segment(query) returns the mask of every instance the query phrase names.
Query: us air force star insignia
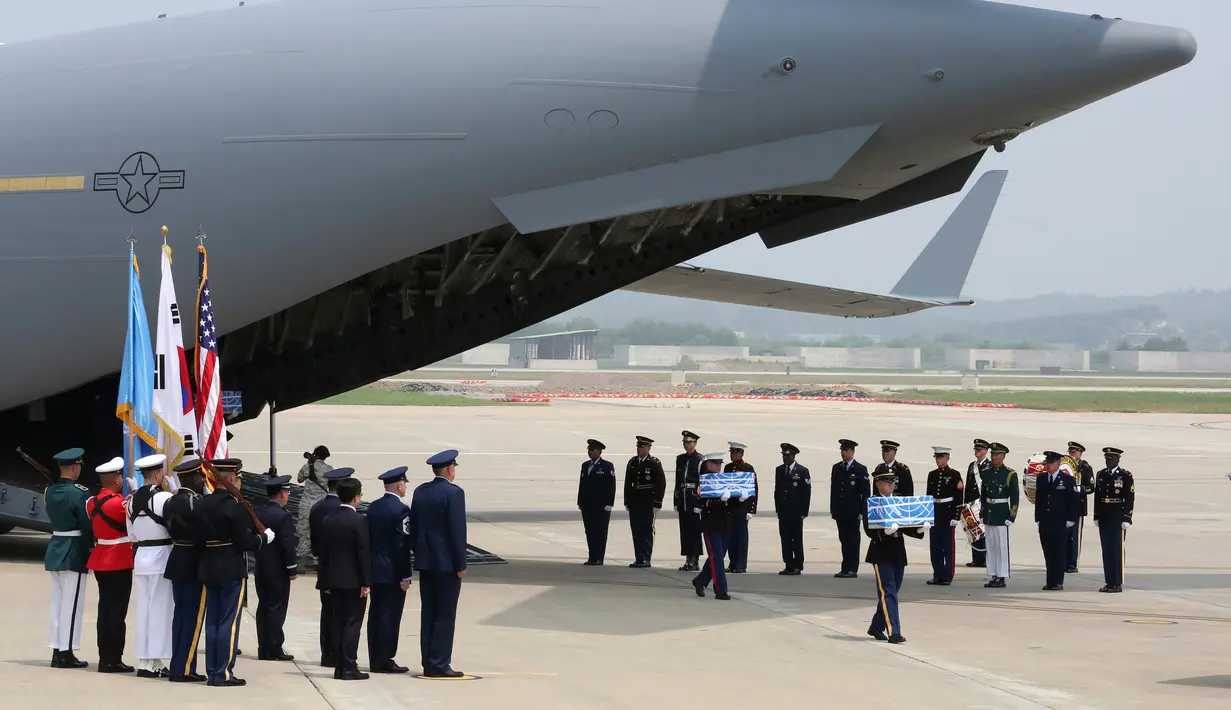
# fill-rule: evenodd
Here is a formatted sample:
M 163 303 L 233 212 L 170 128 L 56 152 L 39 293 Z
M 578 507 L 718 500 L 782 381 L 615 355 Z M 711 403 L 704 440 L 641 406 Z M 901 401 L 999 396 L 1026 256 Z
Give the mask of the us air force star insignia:
M 162 170 L 154 156 L 146 152 L 138 152 L 129 156 L 123 163 L 118 171 L 113 173 L 95 173 L 93 191 L 115 192 L 122 207 L 130 213 L 139 214 L 145 212 L 153 206 L 162 190 L 176 190 L 184 188 L 185 178 L 185 170 L 172 171 Z

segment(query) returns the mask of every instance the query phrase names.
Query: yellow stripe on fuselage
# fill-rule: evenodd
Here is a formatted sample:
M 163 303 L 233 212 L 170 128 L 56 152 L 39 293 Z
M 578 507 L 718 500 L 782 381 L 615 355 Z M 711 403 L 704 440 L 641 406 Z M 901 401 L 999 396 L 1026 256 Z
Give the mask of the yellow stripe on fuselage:
M 77 191 L 83 191 L 85 177 L 81 175 L 69 176 L 61 175 L 59 176 L 0 177 L 0 194 L 15 193 Z

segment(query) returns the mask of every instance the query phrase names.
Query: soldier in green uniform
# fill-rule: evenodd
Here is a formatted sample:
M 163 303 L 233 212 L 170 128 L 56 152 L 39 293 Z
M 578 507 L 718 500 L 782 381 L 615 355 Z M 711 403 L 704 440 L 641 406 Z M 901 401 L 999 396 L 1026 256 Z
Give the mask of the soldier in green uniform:
M 1019 488 L 1016 471 L 1004 464 L 1005 456 L 1010 450 L 1001 443 L 992 442 L 989 447 L 991 454 L 990 466 L 980 473 L 980 487 L 981 517 L 987 542 L 987 574 L 990 579 L 984 586 L 990 588 L 1002 588 L 1006 586 L 1005 581 L 1010 575 L 1009 528 L 1015 521 L 1019 505 Z
M 88 488 L 77 483 L 82 467 L 84 449 L 70 448 L 54 456 L 59 468 L 60 478 L 45 491 L 45 505 L 53 530 L 45 555 L 45 568 L 51 576 L 51 597 L 48 645 L 53 651 L 51 668 L 84 668 L 89 664 L 76 658 L 74 651 L 81 648 L 81 632 L 85 607 L 87 563 L 94 541 L 93 528 L 86 509 L 86 502 L 91 494 Z

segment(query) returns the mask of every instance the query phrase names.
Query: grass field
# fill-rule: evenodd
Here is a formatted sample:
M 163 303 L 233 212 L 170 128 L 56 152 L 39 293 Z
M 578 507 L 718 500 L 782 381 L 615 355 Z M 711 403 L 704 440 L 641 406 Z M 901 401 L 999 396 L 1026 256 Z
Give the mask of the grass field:
M 424 406 L 537 406 L 533 404 L 494 402 L 487 400 L 447 394 L 403 392 L 390 391 L 372 387 L 364 387 L 323 400 L 319 404 L 348 405 Z
M 1231 393 L 1116 392 L 1100 391 L 1084 392 L 1062 391 L 1021 391 L 989 390 L 977 391 L 955 390 L 902 390 L 882 396 L 889 398 L 934 401 L 1002 403 L 1015 404 L 1023 408 L 1056 411 L 1092 412 L 1165 413 L 1190 413 L 1213 414 L 1231 413 Z

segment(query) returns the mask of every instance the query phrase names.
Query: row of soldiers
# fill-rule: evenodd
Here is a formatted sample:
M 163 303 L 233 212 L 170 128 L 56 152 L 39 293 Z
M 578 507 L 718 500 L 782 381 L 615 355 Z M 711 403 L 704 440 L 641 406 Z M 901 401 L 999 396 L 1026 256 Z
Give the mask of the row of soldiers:
M 234 675 L 243 608 L 247 605 L 248 553 L 254 554 L 259 601 L 256 614 L 259 660 L 286 661 L 283 630 L 292 582 L 298 576 L 295 519 L 285 508 L 291 495 L 289 475 L 266 480 L 269 501 L 256 512 L 241 498 L 235 482 L 243 468 L 240 459 L 192 460 L 175 467 L 176 493 L 166 491 L 166 457 L 158 453 L 133 462 L 145 480 L 127 497 L 121 495 L 124 460 L 118 457 L 96 469 L 102 487 L 95 496 L 79 482 L 85 450 L 73 447 L 54 456 L 61 476 L 46 491 L 47 510 L 54 530 L 43 561 L 51 579 L 51 613 L 48 642 L 54 668 L 85 668 L 88 664 L 78 658 L 86 598 L 86 577 L 93 571 L 98 587 L 98 671 L 181 682 L 205 682 L 211 686 L 243 686 L 246 682 Z M 407 672 L 393 661 L 404 599 L 413 568 L 420 571 L 424 618 L 421 636 L 426 677 L 461 677 L 449 665 L 456 605 L 466 561 L 464 495 L 452 482 L 456 469 L 456 450 L 429 458 L 435 478 L 416 489 L 414 510 L 399 500 L 406 492 L 405 466 L 382 475 L 386 495 L 374 502 L 366 520 L 357 511 L 362 485 L 349 477 L 353 469 L 331 470 L 329 494 L 311 510 L 312 547 L 320 556 L 317 584 L 322 600 L 321 629 L 322 665 L 335 668 L 335 678 L 350 680 L 368 677 L 356 670 L 355 653 L 366 600 L 371 592 L 374 609 L 367 628 L 373 672 Z M 122 662 L 127 630 L 126 615 L 136 581 L 135 668 Z M 206 675 L 197 674 L 197 649 L 203 635 L 206 649 Z M 206 467 L 214 478 L 215 490 L 206 495 Z
M 956 534 L 963 506 L 979 501 L 983 536 L 972 543 L 972 560 L 965 566 L 987 568 L 987 588 L 1004 588 L 1010 572 L 1008 529 L 1017 519 L 1020 485 L 1018 473 L 1003 463 L 1008 447 L 976 438 L 973 443 L 975 460 L 968 465 L 965 477 L 950 466 L 951 447 L 932 447 L 937 467 L 927 474 L 925 493 L 934 499 L 936 516 L 929 546 L 933 573 L 928 585 L 951 585 L 956 569 Z M 1048 589 L 1063 588 L 1063 572 L 1077 573 L 1088 495 L 1095 494 L 1094 518 L 1100 529 L 1106 584 L 1100 592 L 1122 591 L 1124 532 L 1132 522 L 1134 484 L 1131 473 L 1118 465 L 1123 451 L 1110 446 L 1103 451 L 1108 466 L 1097 474 L 1082 458 L 1086 448 L 1078 442 L 1068 442 L 1068 453 L 1079 463 L 1075 483 L 1061 482 L 1060 498 L 1040 490 L 1035 521 L 1048 530 L 1043 543 L 1050 566 Z M 873 493 L 871 482 L 877 475 L 893 475 L 895 496 L 916 496 L 910 466 L 896 458 L 900 444 L 890 440 L 879 441 L 882 460 L 872 472 L 854 457 L 858 442 L 839 438 L 840 458 L 831 468 L 829 507 L 843 552 L 837 578 L 857 578 L 867 498 Z M 625 464 L 623 502 L 629 516 L 635 559 L 630 568 L 649 568 L 653 550 L 655 518 L 666 497 L 667 482 L 661 461 L 650 453 L 653 439 L 637 436 L 637 454 Z M 804 566 L 803 521 L 809 514 L 813 482 L 809 470 L 796 460 L 800 449 L 789 442 L 780 445 L 783 464 L 775 468 L 774 499 L 784 568 L 778 574 L 790 577 L 801 574 Z M 682 571 L 698 571 L 707 527 L 704 502 L 699 496 L 700 473 L 717 454 L 703 455 L 696 450 L 700 436 L 685 429 L 681 434 L 684 451 L 677 455 L 672 503 L 678 517 Z M 614 464 L 601 458 L 606 446 L 596 439 L 587 440 L 589 459 L 581 464 L 577 503 L 583 519 L 588 549 L 587 565 L 603 565 L 611 513 L 616 501 L 617 481 Z M 748 521 L 756 514 L 759 495 L 740 501 L 726 513 L 725 572 L 737 574 L 747 571 Z M 731 461 L 718 470 L 752 472 L 756 482 L 754 467 L 744 459 L 745 444 L 727 442 Z M 1047 452 L 1048 469 L 1059 466 L 1059 453 Z M 1058 582 L 1055 567 L 1063 568 Z

